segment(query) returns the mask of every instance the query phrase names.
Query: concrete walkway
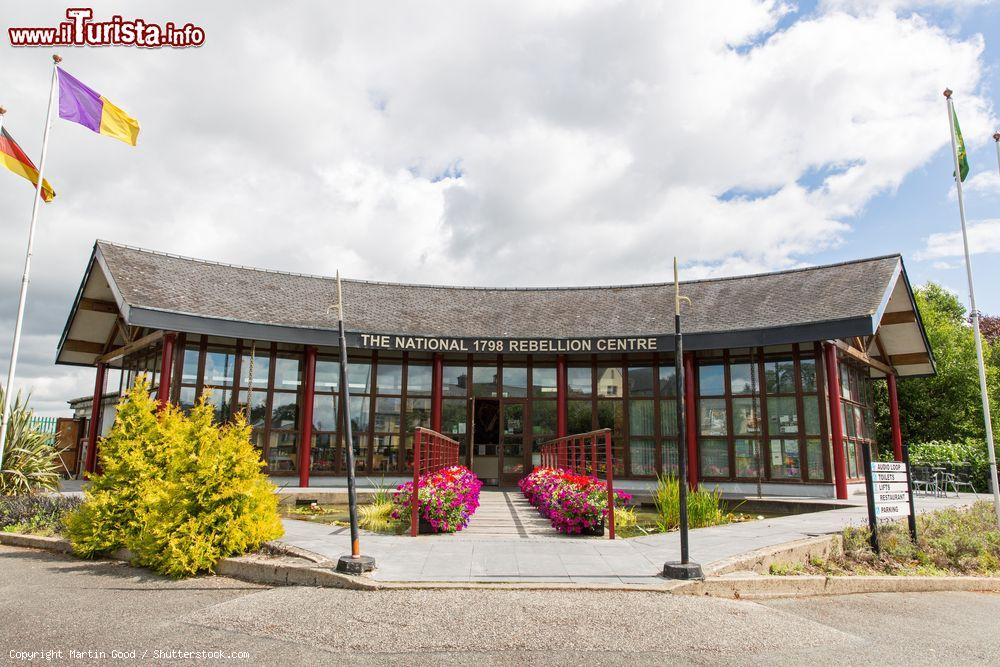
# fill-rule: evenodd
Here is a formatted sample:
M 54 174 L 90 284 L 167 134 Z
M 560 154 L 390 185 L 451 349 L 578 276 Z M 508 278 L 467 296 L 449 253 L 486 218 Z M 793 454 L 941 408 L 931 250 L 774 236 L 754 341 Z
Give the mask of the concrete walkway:
M 465 529 L 453 536 L 460 540 L 503 539 L 533 539 L 551 537 L 553 530 L 549 521 L 540 515 L 521 493 L 515 490 L 483 490 L 480 494 L 480 506 Z
M 613 540 L 562 535 L 554 531 L 516 491 L 490 492 L 481 495 L 481 508 L 466 530 L 453 535 L 406 536 L 363 534 L 361 541 L 362 553 L 375 557 L 378 567 L 371 577 L 384 581 L 420 581 L 556 583 L 659 584 L 663 562 L 679 559 L 679 537 L 677 532 L 634 538 Z M 847 525 L 862 525 L 867 521 L 864 504 L 841 509 L 781 517 L 692 530 L 690 536 L 691 558 L 704 566 L 751 551 L 809 537 L 839 532 Z M 346 528 L 295 520 L 285 520 L 282 542 L 335 559 L 349 551 L 349 532 Z M 977 496 L 965 494 L 958 498 L 916 497 L 917 513 L 971 503 Z

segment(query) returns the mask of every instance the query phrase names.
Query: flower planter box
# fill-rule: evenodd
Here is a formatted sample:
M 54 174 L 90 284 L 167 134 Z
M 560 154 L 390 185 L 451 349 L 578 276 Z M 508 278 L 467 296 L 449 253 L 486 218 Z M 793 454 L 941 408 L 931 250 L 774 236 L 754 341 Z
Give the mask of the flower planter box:
M 583 536 L 603 536 L 605 531 L 605 524 L 603 521 L 598 524 L 590 527 L 591 528 L 584 528 L 579 534 Z
M 428 521 L 420 516 L 418 524 L 418 534 L 424 535 L 427 534 L 432 534 L 436 533 L 436 532 Z

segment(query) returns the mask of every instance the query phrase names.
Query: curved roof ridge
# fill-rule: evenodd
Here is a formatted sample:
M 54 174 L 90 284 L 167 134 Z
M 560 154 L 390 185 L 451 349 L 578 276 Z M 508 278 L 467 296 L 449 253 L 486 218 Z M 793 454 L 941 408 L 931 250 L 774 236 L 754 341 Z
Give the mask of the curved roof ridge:
M 348 278 L 341 278 L 346 283 L 430 289 L 482 291 L 535 292 L 654 288 L 660 288 L 674 285 L 673 281 L 662 281 L 658 282 L 572 286 L 559 286 L 507 287 L 398 282 Z M 334 276 L 287 271 L 205 259 L 150 249 L 98 238 L 96 245 L 102 244 L 149 254 L 214 266 L 239 269 L 279 275 L 326 280 L 334 280 Z M 882 255 L 817 265 L 803 266 L 767 272 L 685 280 L 680 281 L 681 285 L 703 284 L 791 274 L 861 264 L 894 258 L 901 259 L 901 253 L 890 253 Z

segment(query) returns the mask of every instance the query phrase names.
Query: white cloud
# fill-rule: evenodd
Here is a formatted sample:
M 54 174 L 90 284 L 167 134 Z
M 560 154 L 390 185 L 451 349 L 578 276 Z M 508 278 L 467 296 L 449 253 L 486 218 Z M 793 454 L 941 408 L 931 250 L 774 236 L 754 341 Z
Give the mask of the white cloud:
M 143 122 L 137 150 L 57 120 L 48 170 L 60 198 L 42 212 L 25 348 L 33 360 L 22 375 L 40 398 L 57 404 L 67 390 L 53 379 L 88 375 L 51 367 L 53 349 L 93 240 L 100 237 L 173 252 L 272 268 L 387 280 L 484 284 L 581 284 L 663 279 L 677 254 L 693 276 L 800 266 L 814 253 L 843 243 L 853 220 L 876 194 L 892 190 L 945 144 L 941 89 L 954 88 L 966 137 L 987 136 L 995 122 L 981 92 L 983 38 L 961 39 L 918 16 L 823 9 L 798 17 L 783 3 L 756 0 L 658 5 L 637 2 L 539 3 L 314 3 L 308 9 L 228 3 L 145 3 L 143 18 L 194 21 L 206 28 L 206 46 L 193 50 L 73 49 L 64 51 L 67 69 Z M 8 129 L 35 155 L 48 75 L 46 52 L 0 48 Z M 0 186 L 4 243 L 0 245 L 0 365 L 5 365 L 29 203 L 27 187 L 11 175 Z M 32 3 L 5 8 L 9 25 L 45 25 L 57 22 L 66 5 Z M 95 15 L 134 14 L 133 4 L 95 6 Z
M 1000 173 L 996 170 L 989 170 L 975 173 L 963 183 L 963 193 L 967 195 L 976 195 L 985 198 L 995 198 L 1000 196 Z M 949 198 L 953 200 L 957 200 L 957 193 L 953 186 L 949 193 Z
M 942 9 L 967 10 L 988 4 L 991 0 L 824 0 L 821 4 L 824 9 L 831 10 L 837 9 L 846 11 L 859 12 L 892 11 L 909 10 Z
M 1000 252 L 1000 219 L 989 219 L 968 222 L 968 234 L 970 254 L 978 254 Z M 961 230 L 952 232 L 931 234 L 926 240 L 924 249 L 914 257 L 918 260 L 924 260 L 941 258 L 964 257 L 964 251 Z

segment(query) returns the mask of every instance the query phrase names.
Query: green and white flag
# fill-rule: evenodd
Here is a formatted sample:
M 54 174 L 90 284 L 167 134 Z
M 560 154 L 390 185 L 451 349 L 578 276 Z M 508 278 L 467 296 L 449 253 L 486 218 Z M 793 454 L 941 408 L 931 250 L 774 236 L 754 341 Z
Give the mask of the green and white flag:
M 958 121 L 957 114 L 953 110 L 952 114 L 956 141 L 956 145 L 961 181 L 964 182 L 969 172 L 969 162 L 968 164 L 966 149 Z

